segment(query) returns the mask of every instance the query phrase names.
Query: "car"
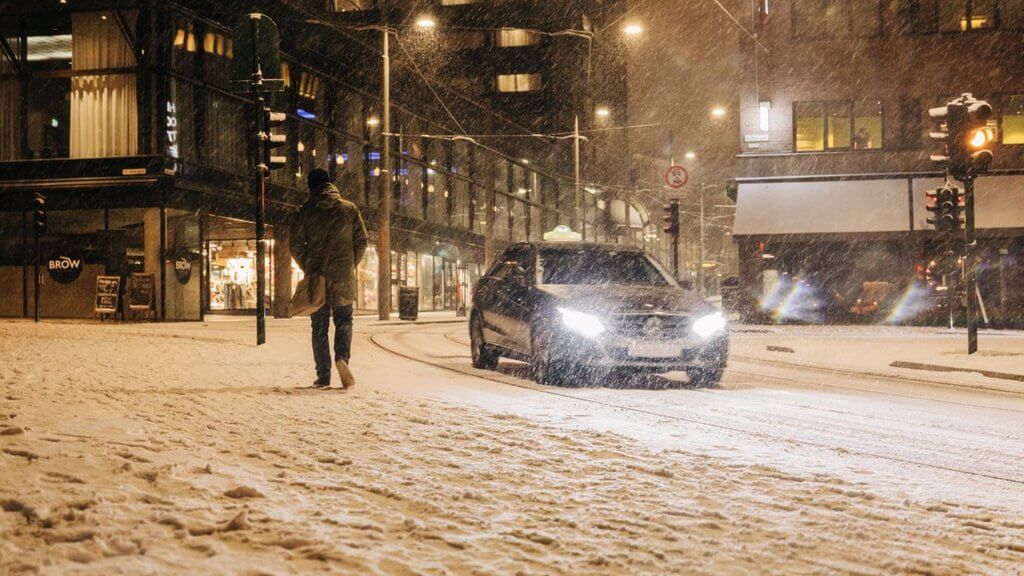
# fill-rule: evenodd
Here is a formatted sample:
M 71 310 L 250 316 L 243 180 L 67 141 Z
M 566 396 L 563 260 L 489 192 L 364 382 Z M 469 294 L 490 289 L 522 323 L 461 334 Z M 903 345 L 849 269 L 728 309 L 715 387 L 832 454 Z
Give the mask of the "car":
M 578 382 L 582 377 L 615 371 L 639 374 L 684 370 L 694 385 L 713 386 L 721 380 L 728 356 L 728 327 L 723 313 L 679 285 L 654 258 L 637 248 L 620 245 L 574 242 L 531 242 L 514 244 L 505 249 L 475 286 L 469 325 L 473 366 L 480 369 L 495 369 L 501 356 L 528 362 L 535 380 L 544 385 L 563 385 Z

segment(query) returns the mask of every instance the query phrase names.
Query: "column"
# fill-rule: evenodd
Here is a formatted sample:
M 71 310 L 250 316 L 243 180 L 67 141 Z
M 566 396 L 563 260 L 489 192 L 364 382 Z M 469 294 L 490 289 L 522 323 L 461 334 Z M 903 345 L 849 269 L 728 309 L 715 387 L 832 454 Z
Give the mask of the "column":
M 289 318 L 288 309 L 292 294 L 292 271 L 290 249 L 289 232 L 286 226 L 276 226 L 273 231 L 274 240 L 273 247 L 273 257 L 274 267 L 273 274 L 274 290 L 273 288 L 274 298 L 272 305 L 272 310 L 274 318 Z

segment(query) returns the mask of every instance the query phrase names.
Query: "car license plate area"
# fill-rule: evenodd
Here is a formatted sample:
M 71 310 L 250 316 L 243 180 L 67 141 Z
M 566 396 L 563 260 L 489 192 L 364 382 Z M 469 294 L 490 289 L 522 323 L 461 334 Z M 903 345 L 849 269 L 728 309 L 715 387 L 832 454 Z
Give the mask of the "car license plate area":
M 630 344 L 627 350 L 630 357 L 638 358 L 672 358 L 681 356 L 682 352 L 682 345 L 674 341 L 651 341 L 649 342 L 638 342 Z

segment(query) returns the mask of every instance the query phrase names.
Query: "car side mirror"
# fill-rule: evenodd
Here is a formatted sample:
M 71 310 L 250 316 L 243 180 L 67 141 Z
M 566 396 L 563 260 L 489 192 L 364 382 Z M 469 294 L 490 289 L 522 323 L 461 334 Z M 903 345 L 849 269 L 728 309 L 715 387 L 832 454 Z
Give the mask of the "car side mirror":
M 521 287 L 525 287 L 529 286 L 529 279 L 528 274 L 526 270 L 520 266 L 517 266 L 513 271 L 511 276 L 513 283 L 517 286 Z

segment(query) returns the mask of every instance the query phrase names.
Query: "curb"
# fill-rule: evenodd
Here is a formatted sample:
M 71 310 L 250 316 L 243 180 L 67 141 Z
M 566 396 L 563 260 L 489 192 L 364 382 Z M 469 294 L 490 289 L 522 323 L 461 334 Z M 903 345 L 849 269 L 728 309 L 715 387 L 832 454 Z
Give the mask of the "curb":
M 939 372 L 953 372 L 976 373 L 991 378 L 1015 381 L 1020 382 L 1024 382 L 1024 375 L 992 371 L 981 369 L 964 368 L 944 366 L 896 360 L 889 364 L 890 367 Z

